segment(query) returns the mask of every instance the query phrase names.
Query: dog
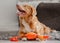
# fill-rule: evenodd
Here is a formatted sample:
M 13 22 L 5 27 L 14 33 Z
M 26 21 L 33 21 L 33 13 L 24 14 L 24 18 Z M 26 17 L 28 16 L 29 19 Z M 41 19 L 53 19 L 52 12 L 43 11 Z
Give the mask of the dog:
M 32 6 L 27 4 L 23 5 L 17 5 L 19 4 L 16 5 L 18 12 L 17 13 L 19 16 L 20 28 L 18 34 L 20 36 L 22 36 L 27 33 L 32 32 L 37 33 L 39 35 L 49 34 L 51 32 L 51 28 L 50 28 L 44 24 L 39 21 L 36 15 L 37 15 L 36 9 Z

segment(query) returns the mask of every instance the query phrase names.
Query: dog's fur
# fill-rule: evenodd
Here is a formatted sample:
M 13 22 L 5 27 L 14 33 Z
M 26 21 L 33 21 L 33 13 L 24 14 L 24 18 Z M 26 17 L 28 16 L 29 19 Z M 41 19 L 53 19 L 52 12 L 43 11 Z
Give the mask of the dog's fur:
M 19 12 L 17 14 L 19 15 L 19 19 L 20 21 L 19 20 L 20 24 L 20 29 L 18 34 L 20 35 L 30 32 L 34 32 L 38 34 L 39 35 L 49 34 L 51 31 L 51 29 L 42 23 L 38 21 L 40 20 L 37 19 L 36 13 L 36 9 L 33 7 L 29 5 L 24 5 L 20 6 L 22 5 L 17 5 L 17 8 Z

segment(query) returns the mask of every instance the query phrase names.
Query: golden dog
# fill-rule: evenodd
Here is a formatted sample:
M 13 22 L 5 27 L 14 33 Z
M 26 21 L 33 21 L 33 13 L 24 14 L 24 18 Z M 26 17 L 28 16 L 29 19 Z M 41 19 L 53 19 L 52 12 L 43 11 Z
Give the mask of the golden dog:
M 51 31 L 51 29 L 42 23 L 40 22 L 39 21 L 36 15 L 37 13 L 35 8 L 30 5 L 26 5 L 28 4 L 24 5 L 17 5 L 18 13 L 16 13 L 20 16 L 19 17 L 20 22 L 19 20 L 20 24 L 20 29 L 18 34 L 21 35 L 22 35 L 29 32 L 34 32 L 38 34 L 39 35 L 49 34 Z

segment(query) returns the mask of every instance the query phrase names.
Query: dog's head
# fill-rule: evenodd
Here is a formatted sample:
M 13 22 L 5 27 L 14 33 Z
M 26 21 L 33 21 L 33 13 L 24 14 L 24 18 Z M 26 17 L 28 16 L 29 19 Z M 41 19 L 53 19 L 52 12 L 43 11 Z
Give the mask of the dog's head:
M 32 15 L 30 16 L 36 15 L 36 9 L 33 7 L 29 5 L 20 5 L 18 4 L 16 5 L 19 12 L 18 13 L 19 16 L 22 17 L 26 17 Z

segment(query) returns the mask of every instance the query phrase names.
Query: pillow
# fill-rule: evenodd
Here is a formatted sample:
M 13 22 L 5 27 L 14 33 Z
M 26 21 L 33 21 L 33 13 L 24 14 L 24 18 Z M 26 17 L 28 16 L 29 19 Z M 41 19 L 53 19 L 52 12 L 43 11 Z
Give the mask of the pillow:
M 60 3 L 40 3 L 37 7 L 37 14 L 39 21 L 40 21 L 48 26 L 52 29 L 56 29 L 56 30 L 60 31 Z

